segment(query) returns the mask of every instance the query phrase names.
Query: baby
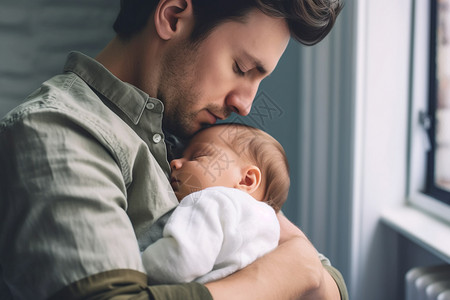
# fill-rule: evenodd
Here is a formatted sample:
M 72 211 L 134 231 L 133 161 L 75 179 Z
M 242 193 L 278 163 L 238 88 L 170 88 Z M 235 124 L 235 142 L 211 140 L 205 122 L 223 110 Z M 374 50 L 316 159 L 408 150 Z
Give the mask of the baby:
M 141 255 L 151 283 L 177 283 L 195 281 L 204 283 L 222 278 L 246 266 L 278 245 L 280 230 L 276 215 L 287 198 L 290 183 L 288 164 L 283 148 L 273 137 L 258 129 L 240 124 L 221 124 L 204 129 L 195 135 L 184 152 L 182 158 L 171 161 L 171 185 L 180 203 L 164 226 L 163 237 L 152 244 Z

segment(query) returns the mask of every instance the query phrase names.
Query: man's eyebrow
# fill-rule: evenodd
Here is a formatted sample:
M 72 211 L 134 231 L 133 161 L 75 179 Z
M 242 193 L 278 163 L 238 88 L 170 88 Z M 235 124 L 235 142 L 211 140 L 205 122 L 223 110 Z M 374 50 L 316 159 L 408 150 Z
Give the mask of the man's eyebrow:
M 257 70 L 260 74 L 264 75 L 268 75 L 269 73 L 266 69 L 261 61 L 249 53 L 245 51 L 243 53 L 244 59 L 248 60 Z

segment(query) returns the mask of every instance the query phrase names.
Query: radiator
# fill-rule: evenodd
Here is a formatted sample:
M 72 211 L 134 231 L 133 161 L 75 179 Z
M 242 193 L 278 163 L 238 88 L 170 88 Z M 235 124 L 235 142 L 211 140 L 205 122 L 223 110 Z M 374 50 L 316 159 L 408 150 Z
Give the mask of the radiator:
M 406 291 L 405 290 L 406 300 L 450 300 L 450 265 L 446 264 L 444 265 L 440 265 L 414 268 L 408 271 L 405 277 L 405 285 Z

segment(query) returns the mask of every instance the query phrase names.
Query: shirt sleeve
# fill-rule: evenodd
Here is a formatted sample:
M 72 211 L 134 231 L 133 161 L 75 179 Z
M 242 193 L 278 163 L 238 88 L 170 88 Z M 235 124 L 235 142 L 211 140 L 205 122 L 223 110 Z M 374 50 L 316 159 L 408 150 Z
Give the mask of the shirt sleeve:
M 18 116 L 9 124 L 3 123 L 0 127 L 0 237 L 0 264 L 2 272 L 1 278 L 13 296 L 22 299 L 46 299 L 60 291 L 67 292 L 66 296 L 58 299 L 209 299 L 206 288 L 199 285 L 175 286 L 148 286 L 134 230 L 127 213 L 127 188 L 114 153 L 104 144 L 99 142 L 99 137 L 66 115 L 55 113 L 50 107 L 26 116 Z M 181 296 L 184 291 L 190 292 Z
M 346 285 L 344 278 L 340 272 L 335 268 L 332 266 L 328 258 L 321 254 L 319 254 L 319 257 L 323 266 L 332 277 L 336 283 L 340 293 L 340 299 L 343 300 L 347 300 L 350 298 L 349 297 Z
M 174 300 L 194 299 L 205 300 L 212 300 L 212 296 L 204 285 L 197 283 L 193 283 L 174 285 L 165 285 L 147 286 L 147 278 L 145 274 L 131 270 L 114 270 L 93 275 L 71 284 L 54 294 L 49 300 L 72 299 L 101 299 L 122 300 L 126 299 L 141 300 L 165 300 L 169 299 Z

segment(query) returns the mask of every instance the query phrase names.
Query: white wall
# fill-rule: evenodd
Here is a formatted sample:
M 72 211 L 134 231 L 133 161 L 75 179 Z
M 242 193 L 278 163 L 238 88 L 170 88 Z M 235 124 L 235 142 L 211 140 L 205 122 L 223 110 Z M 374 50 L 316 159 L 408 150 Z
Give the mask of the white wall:
M 364 1 L 357 1 L 356 19 L 357 33 L 355 43 L 356 48 L 355 89 L 354 166 L 352 211 L 352 252 L 350 284 L 351 299 L 403 299 L 405 273 L 410 267 L 441 262 L 437 258 L 380 223 L 380 213 L 387 208 L 398 206 L 406 202 L 407 189 L 408 118 L 410 99 L 412 12 L 413 0 L 391 0 Z
M 355 160 L 354 194 L 353 203 L 353 252 L 351 286 L 351 293 L 354 299 L 398 299 L 400 285 L 398 281 L 398 237 L 379 223 L 380 212 L 387 207 L 404 202 L 406 192 L 407 134 L 408 114 L 411 7 L 411 0 L 392 1 L 386 0 L 377 1 L 358 1 L 357 69 L 356 73 Z

